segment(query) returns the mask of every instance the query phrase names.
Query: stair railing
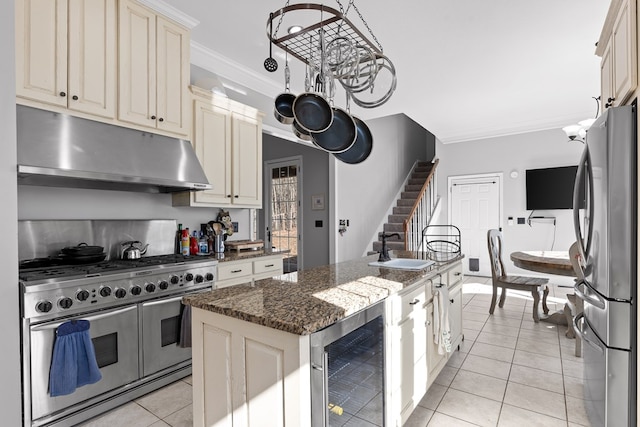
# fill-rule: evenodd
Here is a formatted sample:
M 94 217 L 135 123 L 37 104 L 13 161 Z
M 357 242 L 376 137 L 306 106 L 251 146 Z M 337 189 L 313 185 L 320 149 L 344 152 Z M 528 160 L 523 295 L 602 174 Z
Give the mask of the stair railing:
M 437 194 L 436 169 L 440 159 L 435 159 L 430 172 L 422 187 L 418 196 L 410 212 L 403 222 L 405 250 L 412 251 L 420 251 L 422 243 L 422 230 L 429 224 L 437 202 Z

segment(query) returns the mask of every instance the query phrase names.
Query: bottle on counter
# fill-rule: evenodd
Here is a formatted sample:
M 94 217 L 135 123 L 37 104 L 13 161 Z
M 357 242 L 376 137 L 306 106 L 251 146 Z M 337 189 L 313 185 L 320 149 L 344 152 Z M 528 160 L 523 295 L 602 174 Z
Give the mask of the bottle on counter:
M 199 245 L 197 235 L 197 231 L 193 230 L 193 234 L 190 238 L 190 251 L 191 255 L 195 255 L 198 253 L 199 249 Z
M 182 255 L 189 256 L 190 254 L 190 245 L 189 230 L 190 229 L 186 228 L 184 230 L 183 228 L 181 242 Z
M 203 231 L 201 229 L 200 233 L 199 244 L 199 253 L 204 254 L 208 253 L 208 243 L 206 239 Z
M 178 254 L 182 253 L 182 224 L 178 224 L 178 228 L 176 233 L 174 249 L 174 253 Z

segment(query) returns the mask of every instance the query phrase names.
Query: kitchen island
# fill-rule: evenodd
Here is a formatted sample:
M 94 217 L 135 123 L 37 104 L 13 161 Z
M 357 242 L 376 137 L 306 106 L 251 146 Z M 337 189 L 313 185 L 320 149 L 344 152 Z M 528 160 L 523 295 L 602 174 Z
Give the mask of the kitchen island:
M 184 303 L 193 307 L 193 360 L 194 426 L 294 425 L 299 426 L 316 425 L 317 416 L 312 416 L 312 370 L 319 370 L 311 361 L 310 337 L 317 332 L 339 324 L 380 303 L 384 308 L 384 374 L 385 417 L 387 426 L 401 425 L 406 420 L 446 362 L 451 353 L 440 354 L 434 340 L 434 294 L 448 290 L 446 300 L 449 312 L 452 349 L 462 341 L 461 289 L 462 271 L 460 259 L 433 265 L 421 270 L 401 270 L 368 265 L 378 257 L 373 255 L 361 259 L 320 267 L 224 288 L 184 298 Z M 336 406 L 328 417 L 340 416 L 342 422 L 357 414 Z M 414 258 L 415 254 L 408 252 L 395 252 L 394 257 Z

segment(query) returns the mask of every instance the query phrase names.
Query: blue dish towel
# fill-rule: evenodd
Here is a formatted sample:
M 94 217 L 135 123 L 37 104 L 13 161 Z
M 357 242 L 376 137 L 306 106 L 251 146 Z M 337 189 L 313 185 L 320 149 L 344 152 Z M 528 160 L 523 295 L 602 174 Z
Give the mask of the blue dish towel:
M 49 392 L 51 397 L 72 394 L 78 387 L 97 382 L 102 378 L 96 359 L 94 347 L 89 334 L 90 322 L 86 320 L 78 320 L 63 323 L 57 328 L 49 379 Z

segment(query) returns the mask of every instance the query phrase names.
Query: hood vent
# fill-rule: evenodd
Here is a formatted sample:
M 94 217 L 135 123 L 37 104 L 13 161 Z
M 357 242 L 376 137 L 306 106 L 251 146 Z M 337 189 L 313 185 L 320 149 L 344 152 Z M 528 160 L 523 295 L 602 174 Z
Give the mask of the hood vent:
M 58 113 L 17 105 L 17 140 L 18 184 L 160 193 L 211 189 L 209 183 L 192 146 L 188 141 L 102 123 Z

